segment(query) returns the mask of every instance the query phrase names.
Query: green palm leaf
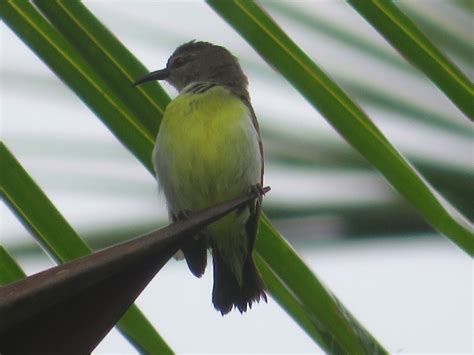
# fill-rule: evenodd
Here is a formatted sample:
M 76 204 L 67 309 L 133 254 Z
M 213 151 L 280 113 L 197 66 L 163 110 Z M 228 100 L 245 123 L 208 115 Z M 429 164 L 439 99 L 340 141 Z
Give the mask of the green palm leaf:
M 26 275 L 20 267 L 16 262 L 7 252 L 3 246 L 0 246 L 0 286 L 2 286 L 20 279 L 26 277 Z
M 462 72 L 447 59 L 428 39 L 413 23 L 413 22 L 390 1 L 370 0 L 350 0 L 349 2 L 376 30 L 382 34 L 387 41 L 400 52 L 403 56 L 427 75 L 464 114 L 472 120 L 474 119 L 474 108 L 472 103 L 474 99 L 474 89 L 471 83 Z

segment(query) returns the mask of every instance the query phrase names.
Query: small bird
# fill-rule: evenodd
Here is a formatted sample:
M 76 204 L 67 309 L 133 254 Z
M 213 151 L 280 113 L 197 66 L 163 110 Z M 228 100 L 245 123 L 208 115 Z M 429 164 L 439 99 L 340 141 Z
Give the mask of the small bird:
M 191 41 L 178 47 L 168 60 L 165 69 L 155 71 L 136 81 L 134 86 L 153 80 L 165 80 L 180 92 L 178 96 L 166 107 L 153 152 L 152 160 L 160 186 L 164 192 L 171 221 L 179 220 L 203 209 L 250 192 L 263 186 L 263 150 L 258 124 L 247 89 L 248 81 L 237 59 L 226 48 L 201 41 Z M 261 299 L 267 301 L 266 288 L 255 266 L 252 256 L 260 217 L 261 195 L 248 206 L 231 213 L 207 227 L 205 231 L 193 238 L 181 249 L 190 270 L 197 277 L 203 276 L 207 263 L 207 249 L 211 250 L 213 259 L 214 281 L 212 296 L 214 307 L 224 315 L 235 307 L 242 313 Z

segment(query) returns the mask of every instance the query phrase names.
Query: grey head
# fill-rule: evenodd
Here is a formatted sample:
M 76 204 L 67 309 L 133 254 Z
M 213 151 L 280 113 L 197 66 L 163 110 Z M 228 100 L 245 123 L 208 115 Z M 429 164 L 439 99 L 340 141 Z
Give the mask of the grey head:
M 247 91 L 248 81 L 242 70 L 238 61 L 226 48 L 206 42 L 200 42 L 192 41 L 182 45 L 177 48 L 168 60 L 165 69 L 152 72 L 135 82 L 134 85 L 138 85 L 151 80 L 165 80 L 173 86 L 180 92 L 188 85 L 195 82 L 207 82 L 229 87 L 233 91 L 240 96 L 248 96 Z

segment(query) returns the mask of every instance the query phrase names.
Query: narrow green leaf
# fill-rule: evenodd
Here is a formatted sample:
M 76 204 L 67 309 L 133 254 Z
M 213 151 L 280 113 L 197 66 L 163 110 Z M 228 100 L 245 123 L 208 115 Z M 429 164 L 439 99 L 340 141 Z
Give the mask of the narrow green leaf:
M 148 131 L 158 131 L 160 120 L 166 106 L 170 100 L 164 90 L 156 82 L 138 87 L 131 87 L 134 81 L 148 72 L 146 68 L 124 47 L 122 43 L 99 22 L 80 1 L 64 1 L 34 0 L 35 4 L 47 18 L 87 62 L 94 69 L 94 73 L 103 79 L 119 100 L 137 116 Z
M 215 0 L 207 0 L 211 7 L 235 28 L 257 51 L 263 58 L 286 77 L 315 108 L 319 110 L 334 128 L 373 165 L 377 168 L 398 191 L 419 210 L 426 220 L 470 255 L 474 255 L 474 236 L 466 219 L 436 192 L 411 165 L 390 143 L 362 110 L 292 41 L 264 11 L 253 2 L 236 0 L 223 2 Z
M 298 6 L 292 6 L 293 4 L 280 1 L 263 1 L 262 4 L 269 9 L 277 12 L 311 31 L 321 33 L 367 55 L 369 55 L 397 68 L 411 73 L 416 74 L 417 72 L 398 56 L 384 50 L 379 46 L 369 41 L 364 37 L 341 28 L 338 24 L 329 21 L 315 13 L 309 12 Z M 407 2 L 400 2 L 398 4 L 407 15 L 415 21 L 422 29 L 426 29 L 428 34 L 437 42 L 441 44 L 460 57 L 464 59 L 467 63 L 471 62 L 474 55 L 473 47 L 469 40 L 458 35 L 447 29 L 446 26 L 441 26 L 438 22 L 431 20 L 418 11 L 415 11 L 414 6 L 407 6 Z
M 419 69 L 449 97 L 452 102 L 470 119 L 474 121 L 474 89 L 472 84 L 463 73 L 442 54 L 404 13 L 399 10 L 393 2 L 382 0 L 349 0 L 350 4 L 396 49 L 409 61 Z
M 20 267 L 12 257 L 8 253 L 4 248 L 4 247 L 0 245 L 0 287 L 26 277 L 26 275 Z M 3 194 L 3 188 L 2 190 L 2 196 Z
M 44 61 L 93 111 L 110 129 L 119 139 L 136 147 L 133 153 L 149 170 L 153 171 L 148 153 L 155 140 L 155 136 L 151 135 L 144 124 L 128 109 L 106 82 L 86 63 L 82 57 L 51 25 L 28 1 L 5 1 L 0 8 L 0 12 L 3 20 L 35 53 L 41 57 Z M 118 116 L 121 120 L 115 120 Z
M 292 6 L 291 2 L 275 1 L 267 1 L 262 2 L 265 8 L 276 11 L 282 15 L 294 20 L 298 24 L 303 26 L 312 31 L 326 34 L 330 38 L 335 39 L 344 44 L 367 55 L 369 55 L 383 62 L 391 65 L 399 69 L 413 74 L 415 71 L 401 59 L 395 55 L 385 50 L 380 46 L 371 42 L 364 37 L 354 32 L 351 32 L 341 28 L 337 23 L 333 23 L 327 20 L 322 17 L 296 6 Z
M 43 248 L 47 250 L 56 261 L 60 263 L 90 254 L 90 248 L 82 241 L 74 230 L 67 222 L 18 162 L 2 142 L 0 144 L 0 159 L 2 167 L 1 183 L 5 201 L 17 215 L 27 229 L 29 229 Z
M 473 66 L 474 48 L 472 41 L 468 34 L 464 36 L 448 27 L 453 20 L 452 16 L 446 16 L 446 21 L 441 22 L 430 18 L 429 16 L 425 16 L 423 9 L 417 9 L 409 4 L 409 2 L 401 2 L 396 5 L 400 7 L 402 12 L 406 13 L 410 19 L 418 25 L 422 31 L 426 33 L 430 39 L 434 42 L 445 48 L 450 54 L 454 54 L 465 61 L 467 65 Z M 472 29 L 467 28 L 468 33 L 470 29 L 472 38 Z
M 304 307 L 304 305 L 297 300 L 289 289 L 280 286 L 282 283 L 278 277 L 272 270 L 272 269 L 258 253 L 254 253 L 254 260 L 260 273 L 265 280 L 266 285 L 273 298 L 280 304 L 282 308 L 286 310 L 289 315 L 293 317 L 296 321 L 316 343 L 321 344 L 326 341 L 319 332 L 319 331 L 314 325 L 312 320 L 310 319 L 309 314 Z
M 298 321 L 308 333 L 315 338 L 325 351 L 329 353 L 374 354 L 385 354 L 385 350 L 369 332 L 362 326 L 340 302 L 317 278 L 289 244 L 270 223 L 264 215 L 262 219 L 256 245 L 256 250 L 259 256 L 272 268 L 272 272 L 279 277 L 291 292 L 295 295 L 306 311 L 306 316 L 299 317 Z M 314 329 L 312 333 L 307 330 L 307 319 L 311 319 Z M 281 297 L 277 297 L 277 301 L 281 302 Z M 318 336 L 313 336 L 313 332 L 317 332 Z
M 0 142 L 0 160 L 2 168 L 1 181 L 2 193 L 7 203 L 26 227 L 31 231 L 41 245 L 60 263 L 72 260 L 91 253 L 89 248 L 68 223 L 56 208 L 9 151 L 4 144 Z M 137 307 L 133 305 L 121 320 L 118 325 L 121 330 L 132 343 L 141 351 L 168 354 L 172 354 L 172 351 Z

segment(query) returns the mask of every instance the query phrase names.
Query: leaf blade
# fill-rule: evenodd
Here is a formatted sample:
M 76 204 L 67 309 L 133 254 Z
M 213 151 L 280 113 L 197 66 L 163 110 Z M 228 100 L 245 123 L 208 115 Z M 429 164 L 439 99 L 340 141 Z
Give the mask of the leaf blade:
M 155 139 L 141 122 L 123 104 L 109 87 L 82 58 L 80 54 L 62 37 L 30 3 L 26 2 L 7 1 L 1 8 L 1 14 L 4 21 L 36 54 L 40 56 L 43 60 L 78 96 L 81 100 L 93 110 L 120 140 L 129 142 L 136 147 L 133 153 L 149 170 L 153 171 L 148 153 L 153 144 Z M 120 123 L 110 117 L 121 117 Z
M 369 0 L 371 1 L 349 0 L 350 5 L 362 16 L 396 49 L 410 62 L 419 69 L 470 119 L 474 120 L 474 108 L 472 104 L 474 97 L 474 89 L 472 84 L 463 73 L 442 54 L 404 13 L 397 8 L 395 4 L 389 1 Z
M 23 278 L 27 276 L 13 258 L 9 254 L 4 247 L 0 245 L 0 286 L 3 286 Z M 3 194 L 3 188 L 2 191 Z
M 128 50 L 120 41 L 100 23 L 82 3 L 74 1 L 61 1 L 53 2 L 46 0 L 35 0 L 34 3 L 57 29 L 82 56 L 93 69 L 96 75 L 101 77 L 109 86 L 119 100 L 140 118 L 140 122 L 150 131 L 158 131 L 160 120 L 166 106 L 170 100 L 166 93 L 157 82 L 150 83 L 146 85 L 135 87 L 131 86 L 137 78 L 149 72 Z M 87 58 L 94 58 L 88 61 Z
M 359 353 L 382 354 L 388 353 L 383 347 L 357 320 L 345 307 L 323 284 L 299 256 L 296 252 L 272 225 L 267 218 L 263 215 L 256 244 L 256 253 L 271 267 L 274 274 L 284 281 L 288 288 L 296 297 L 298 302 L 302 304 L 307 313 L 306 317 L 297 314 L 296 319 L 313 339 L 317 340 L 320 346 L 329 353 Z M 308 319 L 312 322 L 312 331 L 307 330 L 306 323 Z

